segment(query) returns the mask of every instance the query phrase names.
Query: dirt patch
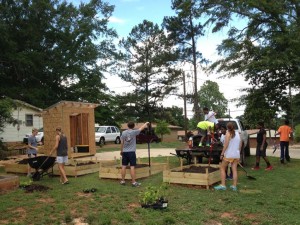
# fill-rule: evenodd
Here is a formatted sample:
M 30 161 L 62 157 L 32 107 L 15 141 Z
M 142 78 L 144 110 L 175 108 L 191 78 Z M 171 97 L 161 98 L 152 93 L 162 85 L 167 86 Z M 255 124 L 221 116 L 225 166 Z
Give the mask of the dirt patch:
M 38 202 L 45 203 L 54 203 L 55 202 L 54 199 L 50 198 L 43 198 L 35 200 Z
M 74 220 L 73 218 L 72 224 L 77 225 L 88 225 L 88 223 L 83 222 L 85 221 L 84 218 L 75 218 Z
M 182 172 L 197 173 L 206 173 L 206 168 L 207 168 L 209 173 L 211 173 L 220 170 L 217 168 L 206 166 L 191 166 L 188 168 L 184 168 L 183 170 L 179 171 L 172 170 L 172 172 Z
M 25 186 L 21 188 L 25 190 L 25 193 L 31 193 L 35 191 L 41 192 L 45 192 L 49 190 L 50 189 L 52 188 L 47 187 L 47 186 L 35 184 L 30 184 L 32 185 Z
M 237 218 L 233 213 L 227 212 L 225 212 L 221 214 L 221 218 L 227 218 L 237 220 Z
M 77 192 L 76 195 L 80 197 L 90 197 L 94 194 L 90 193 L 78 192 Z
M 206 225 L 221 225 L 223 224 L 217 221 L 212 220 L 210 221 L 209 221 L 203 224 Z

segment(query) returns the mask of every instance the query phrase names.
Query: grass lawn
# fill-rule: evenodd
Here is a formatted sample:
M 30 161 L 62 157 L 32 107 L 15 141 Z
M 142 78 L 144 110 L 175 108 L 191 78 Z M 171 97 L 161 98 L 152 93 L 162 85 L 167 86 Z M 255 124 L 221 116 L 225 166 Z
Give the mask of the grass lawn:
M 241 225 L 254 224 L 300 224 L 300 160 L 293 160 L 290 164 L 280 165 L 278 158 L 269 158 L 275 169 L 271 171 L 251 171 L 250 167 L 254 161 L 254 157 L 247 158 L 249 175 L 254 176 L 258 180 L 248 180 L 243 171 L 239 168 L 239 192 L 206 190 L 195 186 L 169 185 L 168 195 L 169 203 L 167 210 L 159 210 L 145 209 L 140 207 L 138 198 L 139 192 L 144 190 L 148 186 L 159 186 L 162 181 L 162 172 L 142 180 L 142 187 L 134 188 L 129 185 L 121 186 L 117 180 L 99 179 L 97 173 L 76 178 L 70 178 L 70 185 L 60 185 L 58 177 L 45 177 L 36 183 L 52 188 L 46 192 L 25 193 L 22 189 L 8 192 L 0 195 L 0 224 L 72 224 L 73 219 L 82 217 L 87 224 L 135 224 L 159 225 L 168 224 L 189 224 L 193 225 L 202 224 L 210 225 L 221 224 L 237 224 Z M 179 162 L 176 157 L 170 157 L 171 166 L 178 166 Z M 95 193 L 84 194 L 82 190 L 91 188 L 98 188 Z M 152 161 L 156 162 L 165 162 L 165 157 L 158 157 Z M 24 176 L 20 176 L 21 182 L 28 179 Z

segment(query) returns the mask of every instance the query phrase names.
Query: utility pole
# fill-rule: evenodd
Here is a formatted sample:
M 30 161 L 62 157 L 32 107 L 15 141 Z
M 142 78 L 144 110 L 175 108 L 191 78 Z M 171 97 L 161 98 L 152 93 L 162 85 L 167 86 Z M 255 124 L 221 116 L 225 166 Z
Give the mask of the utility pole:
M 186 100 L 186 85 L 185 76 L 185 72 L 182 72 L 183 76 L 183 85 L 184 97 L 183 95 L 184 103 L 184 124 L 185 134 L 185 138 L 187 138 L 187 115 Z

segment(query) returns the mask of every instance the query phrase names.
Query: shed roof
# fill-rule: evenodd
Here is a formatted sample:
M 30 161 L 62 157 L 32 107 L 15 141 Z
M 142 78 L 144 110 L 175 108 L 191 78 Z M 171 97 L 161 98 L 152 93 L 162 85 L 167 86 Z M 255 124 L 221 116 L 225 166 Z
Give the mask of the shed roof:
M 93 108 L 93 109 L 99 106 L 101 104 L 91 103 L 83 102 L 67 101 L 61 101 L 57 103 L 48 107 L 49 108 L 44 109 L 44 111 L 47 111 L 51 109 L 59 106 L 74 107 L 89 108 Z

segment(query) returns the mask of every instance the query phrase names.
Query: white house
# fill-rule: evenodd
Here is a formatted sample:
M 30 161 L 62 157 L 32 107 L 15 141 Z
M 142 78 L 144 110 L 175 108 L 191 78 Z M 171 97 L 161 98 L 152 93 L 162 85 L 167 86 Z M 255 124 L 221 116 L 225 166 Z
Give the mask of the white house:
M 42 109 L 39 108 L 22 101 L 18 100 L 14 100 L 17 106 L 13 111 L 12 116 L 19 121 L 19 124 L 14 126 L 10 124 L 7 124 L 0 135 L 1 140 L 4 142 L 18 142 L 22 141 L 26 134 L 30 133 L 32 132 L 32 128 L 36 128 L 38 129 L 43 127 Z

